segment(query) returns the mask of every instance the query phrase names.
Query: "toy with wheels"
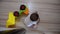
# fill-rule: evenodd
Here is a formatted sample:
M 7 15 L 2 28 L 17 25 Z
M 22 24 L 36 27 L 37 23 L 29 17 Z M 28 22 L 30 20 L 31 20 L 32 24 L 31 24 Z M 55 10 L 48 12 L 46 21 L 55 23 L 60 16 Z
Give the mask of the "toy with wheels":
M 15 17 L 19 17 L 19 13 L 20 12 L 16 11 L 13 13 Z
M 28 9 L 25 5 L 21 5 L 20 8 L 19 12 L 17 11 L 13 12 L 9 12 L 8 20 L 7 21 L 6 26 L 7 28 L 11 28 L 15 27 L 16 22 L 15 24 L 16 16 L 18 18 L 20 15 L 24 13 L 26 15 L 30 14 L 29 13 L 29 10 Z

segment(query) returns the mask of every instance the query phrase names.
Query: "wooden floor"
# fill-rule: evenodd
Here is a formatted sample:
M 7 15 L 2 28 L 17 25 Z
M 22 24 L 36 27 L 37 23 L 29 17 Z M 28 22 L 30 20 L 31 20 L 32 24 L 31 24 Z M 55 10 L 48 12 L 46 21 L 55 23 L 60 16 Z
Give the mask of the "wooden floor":
M 40 23 L 38 29 L 38 30 L 42 31 L 46 34 L 60 34 L 60 0 L 0 0 L 0 26 L 2 26 L 6 24 L 6 21 L 8 17 L 8 13 L 11 11 L 17 11 L 15 10 L 19 11 L 19 7 L 22 3 L 23 4 L 27 5 L 30 10 L 30 11 L 34 12 L 32 11 L 37 11 L 39 13 L 40 19 Z

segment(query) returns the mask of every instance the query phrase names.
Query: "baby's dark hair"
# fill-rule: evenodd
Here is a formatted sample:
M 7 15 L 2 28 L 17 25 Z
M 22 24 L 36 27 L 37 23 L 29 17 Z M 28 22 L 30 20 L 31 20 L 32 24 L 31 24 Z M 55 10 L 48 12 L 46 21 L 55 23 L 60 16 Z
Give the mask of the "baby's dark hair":
M 30 17 L 31 20 L 33 21 L 37 21 L 39 19 L 39 15 L 36 13 L 32 13 Z

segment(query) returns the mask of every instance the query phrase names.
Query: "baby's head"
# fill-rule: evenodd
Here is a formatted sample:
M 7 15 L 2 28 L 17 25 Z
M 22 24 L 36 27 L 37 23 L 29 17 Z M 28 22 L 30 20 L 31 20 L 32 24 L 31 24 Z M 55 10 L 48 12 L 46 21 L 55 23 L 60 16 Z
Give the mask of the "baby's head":
M 30 17 L 31 20 L 33 21 L 37 21 L 39 19 L 39 15 L 36 13 L 32 13 Z

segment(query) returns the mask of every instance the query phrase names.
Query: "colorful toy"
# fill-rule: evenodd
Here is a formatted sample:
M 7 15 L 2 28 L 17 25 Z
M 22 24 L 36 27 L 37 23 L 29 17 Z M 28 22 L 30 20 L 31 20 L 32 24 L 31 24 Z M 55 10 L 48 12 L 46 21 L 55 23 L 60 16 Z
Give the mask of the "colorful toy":
M 19 10 L 19 15 L 24 14 L 22 13 L 26 10 Z
M 9 15 L 6 25 L 7 28 L 15 27 L 15 22 L 17 16 L 18 19 L 19 15 L 20 15 L 24 13 L 26 15 L 30 14 L 29 13 L 29 12 L 28 8 L 24 5 L 21 5 L 20 8 L 19 12 L 17 11 L 13 12 L 9 12 Z
M 15 25 L 15 15 L 14 17 L 13 12 L 9 12 L 9 17 L 7 21 L 6 26 L 8 28 L 13 26 L 14 27 L 13 25 Z
M 27 7 L 25 5 L 21 5 L 20 7 L 19 14 L 21 15 L 23 13 L 27 15 L 28 15 L 29 11 Z
M 27 7 L 24 13 L 23 11 L 24 14 L 28 15 L 29 13 L 29 11 Z

